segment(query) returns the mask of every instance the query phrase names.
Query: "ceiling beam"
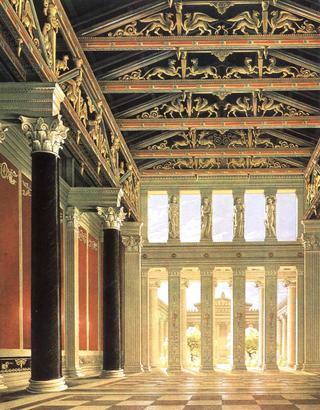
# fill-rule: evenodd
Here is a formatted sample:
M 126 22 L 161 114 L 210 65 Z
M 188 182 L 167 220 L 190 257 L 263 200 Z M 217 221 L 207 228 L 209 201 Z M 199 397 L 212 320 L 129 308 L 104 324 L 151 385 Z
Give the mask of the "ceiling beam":
M 302 5 L 297 2 L 290 0 L 277 0 L 276 5 L 279 8 L 288 11 L 316 22 L 320 24 L 320 16 L 318 11 L 314 9 L 309 8 Z M 315 4 L 317 4 L 317 1 L 315 1 Z
M 277 79 L 273 78 L 258 78 L 254 79 L 213 79 L 209 80 L 201 79 L 195 80 L 191 79 L 179 80 L 157 80 L 103 81 L 99 81 L 99 85 L 104 93 L 112 93 L 116 94 L 127 93 L 180 93 L 184 91 L 198 93 L 211 94 L 212 92 L 233 93 L 246 93 L 259 90 L 264 91 L 287 91 L 320 90 L 320 78 L 281 78 Z
M 296 65 L 304 67 L 308 69 L 317 73 L 320 73 L 320 68 L 318 64 L 305 58 L 300 57 L 296 55 L 278 50 L 273 50 L 268 53 L 272 56 Z
M 317 144 L 310 159 L 306 169 L 305 176 L 307 178 L 309 177 L 316 163 L 317 163 L 320 156 L 320 139 L 319 139 Z
M 304 111 L 317 115 L 319 114 L 319 108 L 315 108 L 315 107 L 298 100 L 297 100 L 286 95 L 273 92 L 272 93 L 268 92 L 265 92 L 264 95 L 275 100 L 280 102 L 291 106 Z
M 144 37 L 92 37 L 84 36 L 79 38 L 80 45 L 84 51 L 101 51 L 164 50 L 207 50 L 212 48 L 233 50 L 250 49 L 256 50 L 268 48 L 271 49 L 295 49 L 299 47 L 306 48 L 320 48 L 320 36 L 317 34 L 307 34 L 285 35 L 277 34 L 275 35 L 249 35 L 189 36 L 166 36 L 160 37 L 156 36 Z
M 291 143 L 304 146 L 314 147 L 314 144 L 304 139 L 293 136 L 283 131 L 285 130 L 278 130 L 274 129 L 272 130 L 268 130 L 266 131 L 268 135 L 273 136 L 281 140 L 284 140 L 290 143 Z M 309 136 L 305 136 L 306 139 Z
M 304 175 L 304 168 L 266 168 L 244 169 L 182 169 L 184 170 L 176 169 L 146 169 L 144 170 L 140 168 L 140 173 L 142 177 L 157 177 L 161 176 L 170 177 L 184 177 L 182 176 L 188 177 L 192 176 L 196 177 L 205 176 L 222 176 L 227 175 L 240 177 L 238 176 L 261 175 Z
M 131 150 L 134 159 L 163 158 L 186 158 L 190 157 L 201 158 L 216 158 L 227 157 L 229 158 L 254 156 L 255 157 L 278 158 L 285 157 L 295 157 L 300 158 L 304 157 L 308 158 L 311 157 L 313 149 L 311 148 L 237 148 L 236 149 L 230 148 L 228 149 L 224 148 L 209 148 L 205 149 L 181 149 L 159 150 Z
M 104 34 L 109 31 L 116 29 L 136 20 L 144 18 L 156 13 L 160 12 L 168 8 L 168 1 L 161 0 L 148 5 L 146 4 L 138 8 L 134 9 L 131 8 L 129 12 L 123 14 L 117 17 L 110 18 L 104 21 L 93 25 L 89 28 L 85 29 L 79 31 L 79 36 L 86 36 L 88 35 L 95 36 Z
M 278 129 L 293 128 L 320 128 L 320 116 L 288 116 L 282 117 L 260 117 L 208 118 L 183 118 L 165 119 L 161 118 L 151 119 L 119 119 L 117 120 L 119 128 L 123 131 L 159 130 L 189 130 L 190 128 L 203 130 L 230 129 L 251 129 L 255 128 L 262 129 L 267 129 L 274 128 Z

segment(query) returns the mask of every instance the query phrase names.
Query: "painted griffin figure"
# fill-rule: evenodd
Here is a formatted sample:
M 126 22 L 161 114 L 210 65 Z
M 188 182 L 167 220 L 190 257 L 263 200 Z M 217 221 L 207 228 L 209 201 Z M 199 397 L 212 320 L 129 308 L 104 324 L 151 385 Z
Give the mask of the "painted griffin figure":
M 277 11 L 279 10 L 271 12 L 271 16 L 272 16 L 269 22 L 269 24 L 271 28 L 271 34 L 274 34 L 275 31 L 279 29 L 283 29 L 282 34 L 283 34 L 287 33 L 290 29 L 293 33 L 297 33 L 295 31 L 301 27 L 296 22 L 300 22 L 304 19 L 298 17 L 291 13 L 284 11 Z
M 143 34 L 145 31 L 145 35 L 147 36 L 152 32 L 156 35 L 161 35 L 158 30 L 161 30 L 167 33 L 172 34 L 175 28 L 175 24 L 173 20 L 172 21 L 173 14 L 171 13 L 158 13 L 158 14 L 148 17 L 145 18 L 139 21 L 142 23 L 149 23 L 141 30 L 140 34 Z
M 203 13 L 197 12 L 196 12 L 192 14 L 190 13 L 186 13 L 185 15 L 185 19 L 183 25 L 184 30 L 188 36 L 189 32 L 191 32 L 197 30 L 199 30 L 201 36 L 202 35 L 206 33 L 210 35 L 212 34 L 212 29 L 215 27 L 213 27 L 208 23 L 213 23 L 217 21 L 219 21 L 218 20 Z
M 256 32 L 256 34 L 259 34 L 259 29 L 261 26 L 260 13 L 257 11 L 253 11 L 251 15 L 249 11 L 245 11 L 230 19 L 227 21 L 233 23 L 231 27 L 233 35 L 234 34 L 235 34 L 239 31 L 243 34 L 251 34 L 246 30 L 252 30 Z

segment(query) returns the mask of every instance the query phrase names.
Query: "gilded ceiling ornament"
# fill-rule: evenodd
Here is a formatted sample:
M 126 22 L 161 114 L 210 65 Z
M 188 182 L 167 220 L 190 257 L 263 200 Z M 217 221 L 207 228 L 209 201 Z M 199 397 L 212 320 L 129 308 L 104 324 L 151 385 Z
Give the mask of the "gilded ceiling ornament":
M 43 26 L 42 33 L 44 45 L 48 56 L 49 65 L 54 72 L 56 71 L 56 37 L 58 33 L 59 27 L 59 23 L 57 15 L 58 13 L 58 9 L 55 3 L 55 0 L 44 0 L 44 14 L 47 18 L 47 20 Z
M 206 14 L 198 12 L 194 12 L 196 13 L 188 13 L 184 14 L 185 18 L 183 25 L 183 28 L 187 36 L 190 32 L 197 30 L 199 30 L 199 35 L 209 34 L 207 35 L 212 35 L 212 29 L 214 29 L 214 27 L 210 25 L 210 23 L 214 23 L 218 21 L 218 20 Z
M 246 147 L 248 146 L 246 136 L 244 130 L 241 130 L 240 133 L 240 138 L 232 138 L 229 143 L 228 146 L 228 147 L 232 148 L 239 147 Z
M 181 69 L 181 67 L 176 67 L 176 61 L 173 59 L 169 59 L 168 62 L 168 67 L 162 67 L 160 66 L 152 68 L 145 73 L 143 77 L 144 78 L 148 80 L 152 78 L 152 77 L 156 77 L 160 79 L 164 79 L 162 75 L 165 75 L 169 77 L 176 77 L 181 78 L 181 74 L 179 72 Z
M 268 111 L 272 111 L 274 112 L 273 116 L 278 115 L 276 114 L 284 115 L 284 113 L 285 107 L 283 103 L 276 103 L 273 98 L 269 98 L 265 96 L 261 96 L 260 99 L 260 103 L 258 107 L 258 112 L 262 111 L 262 116 L 264 116 Z
M 183 118 L 183 114 L 186 109 L 185 104 L 186 97 L 187 96 L 184 95 L 176 97 L 168 104 L 164 104 L 160 107 L 161 109 L 166 108 L 166 109 L 163 113 L 163 117 L 167 117 L 168 113 L 172 118 L 174 118 L 173 113 L 178 113 L 181 118 Z
M 139 35 L 143 35 L 144 32 L 147 37 L 150 33 L 153 33 L 158 36 L 163 35 L 158 31 L 160 30 L 167 33 L 172 34 L 176 26 L 172 18 L 174 14 L 170 13 L 158 13 L 158 14 L 148 17 L 145 18 L 140 20 L 141 23 L 149 23 L 140 31 Z
M 256 34 L 260 34 L 259 30 L 262 24 L 260 14 L 258 11 L 252 11 L 251 13 L 248 11 L 244 11 L 236 16 L 227 20 L 228 22 L 233 23 L 230 28 L 231 31 L 232 29 L 232 34 L 237 34 L 238 31 L 243 34 L 251 34 L 246 30 L 250 30 L 255 31 Z
M 299 148 L 299 145 L 298 144 L 290 143 L 288 142 L 283 140 L 279 140 L 278 142 L 279 143 L 274 146 L 276 148 Z
M 194 98 L 194 102 L 196 103 L 193 109 L 196 113 L 196 118 L 197 116 L 198 118 L 201 113 L 207 113 L 208 117 L 215 116 L 213 117 L 218 117 L 219 107 L 217 103 L 209 104 L 207 99 L 202 97 L 196 97 L 198 98 Z
M 210 77 L 217 79 L 222 77 L 218 75 L 217 68 L 213 66 L 207 66 L 199 67 L 198 62 L 198 58 L 195 58 L 191 60 L 192 65 L 189 67 L 187 67 L 187 73 L 189 70 L 189 74 L 186 75 L 186 77 L 192 77 L 201 76 L 201 79 L 207 79 Z
M 218 58 L 218 59 L 220 62 L 224 62 L 228 56 L 232 55 L 235 52 L 228 50 L 222 49 L 218 50 L 220 49 L 212 51 L 211 50 L 211 54 Z
M 199 158 L 198 168 L 201 169 L 207 169 L 220 168 L 221 166 L 221 160 L 217 158 L 209 158 L 207 159 L 203 158 Z
M 119 136 L 112 133 L 111 136 L 111 150 L 110 148 L 111 154 L 111 162 L 115 170 L 118 171 L 119 165 L 119 156 L 120 144 L 120 140 Z
M 263 67 L 263 74 L 271 75 L 276 74 L 281 74 L 283 78 L 284 77 L 289 77 L 287 76 L 296 77 L 299 73 L 299 71 L 297 67 L 291 66 L 276 66 L 277 62 L 276 58 L 270 56 L 269 61 L 269 65 Z
M 8 127 L 6 127 L 0 123 L 0 144 L 4 142 L 5 140 L 6 134 L 8 130 Z
M 266 148 L 272 148 L 274 147 L 274 143 L 272 142 L 270 138 L 266 138 L 260 137 L 260 133 L 258 132 L 257 131 L 254 135 L 253 140 L 253 146 L 257 147 L 262 146 L 263 146 Z
M 168 150 L 171 148 L 167 145 L 169 141 L 165 140 L 164 141 L 157 145 L 158 144 L 151 145 L 146 148 L 149 150 Z
M 255 74 L 258 74 L 259 68 L 258 70 L 258 66 L 253 66 L 252 63 L 252 58 L 246 57 L 244 61 L 244 66 L 239 66 L 227 67 L 226 72 L 226 76 L 225 74 L 224 78 L 241 78 L 241 75 L 247 76 L 251 76 Z
M 128 24 L 123 28 L 118 29 L 114 32 L 113 33 L 111 32 L 108 33 L 108 36 L 120 37 L 131 36 L 138 36 L 139 34 L 137 30 L 137 22 L 135 21 Z
M 235 104 L 227 103 L 224 108 L 225 111 L 227 111 L 227 117 L 230 117 L 231 113 L 232 114 L 237 117 L 236 112 L 243 113 L 248 117 L 248 113 L 252 111 L 252 106 L 250 103 L 250 99 L 247 97 L 238 97 Z
M 120 230 L 121 227 L 124 220 L 125 220 L 126 214 L 123 209 L 123 207 L 117 208 L 110 207 L 106 208 L 101 207 L 97 207 L 97 211 L 99 216 L 103 219 L 105 226 L 105 228 L 110 229 L 115 229 Z
M 21 125 L 23 132 L 29 140 L 31 144 L 33 152 L 48 152 L 58 156 L 68 132 L 69 128 L 65 127 L 62 121 L 62 115 L 58 115 L 54 117 L 41 118 L 32 118 L 21 116 L 19 118 L 22 124 Z
M 22 12 L 21 17 L 22 24 L 24 25 L 28 32 L 31 38 L 34 39 L 34 35 L 33 31 L 36 30 L 36 25 L 30 2 L 29 0 L 25 0 L 21 2 L 21 8 Z
M 290 29 L 292 33 L 296 33 L 297 29 L 301 27 L 297 23 L 303 21 L 303 18 L 298 17 L 291 13 L 286 11 L 281 11 L 277 10 L 271 12 L 271 17 L 269 21 L 269 23 L 271 30 L 271 34 L 274 34 L 277 30 L 281 30 L 282 28 L 281 34 L 286 34 Z
M 118 80 L 126 81 L 129 80 L 138 80 L 143 79 L 142 70 L 140 69 L 134 71 L 129 74 L 126 74 L 118 78 Z
M 298 78 L 317 78 L 319 77 L 319 73 L 315 72 L 303 67 L 301 67 L 299 72 L 300 73 L 295 76 Z
M 309 112 L 299 109 L 296 108 L 291 106 L 287 106 L 286 108 L 287 112 L 284 113 L 284 116 L 309 116 L 310 114 Z
M 246 158 L 230 158 L 232 159 L 228 159 L 227 164 L 227 168 L 230 169 L 245 168 L 247 167 L 247 163 Z
M 217 2 L 211 2 L 210 5 L 214 7 L 215 7 L 219 14 L 223 15 L 233 4 L 231 1 L 219 1 Z
M 164 116 L 159 112 L 159 107 L 158 107 L 154 107 L 152 110 L 144 112 L 136 117 L 139 118 L 160 118 Z M 160 107 L 161 109 L 163 106 Z
M 56 63 L 56 69 L 55 74 L 58 76 L 62 75 L 61 74 L 61 72 L 69 71 L 68 63 L 69 61 L 69 57 L 68 55 L 64 55 L 61 61 L 59 58 Z
M 17 182 L 18 175 L 17 174 L 13 169 L 9 169 L 9 168 L 6 162 L 2 162 L 1 164 L 0 162 L 0 174 L 1 178 L 8 181 L 11 185 L 15 185 Z

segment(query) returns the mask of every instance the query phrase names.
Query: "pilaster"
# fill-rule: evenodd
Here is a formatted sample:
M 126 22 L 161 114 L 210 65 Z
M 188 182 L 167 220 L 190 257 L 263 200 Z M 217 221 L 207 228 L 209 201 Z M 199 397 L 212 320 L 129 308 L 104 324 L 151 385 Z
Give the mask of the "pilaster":
M 142 371 L 141 354 L 141 252 L 142 242 L 141 233 L 142 223 L 138 222 L 125 222 L 122 228 L 122 241 L 125 246 L 125 271 L 124 298 L 125 302 L 124 315 L 125 327 L 124 331 L 125 335 L 125 360 L 124 369 L 125 373 L 136 373 Z
M 263 368 L 264 348 L 264 309 L 265 298 L 264 295 L 265 290 L 264 286 L 264 282 L 258 281 L 256 283 L 256 287 L 258 287 L 259 291 L 259 330 L 258 351 L 258 366 L 261 370 Z
M 295 349 L 296 351 L 296 281 L 288 280 L 290 281 L 286 281 L 286 286 L 288 287 L 287 308 L 287 364 L 290 368 L 295 366 L 296 354 Z
M 144 371 L 150 371 L 149 345 L 149 280 L 148 269 L 142 269 L 141 274 L 141 329 L 142 351 L 142 363 Z
M 65 264 L 66 262 L 65 295 L 66 300 L 65 307 L 65 326 L 67 330 L 65 340 L 65 375 L 69 378 L 75 378 L 81 376 L 79 357 L 79 247 L 78 234 L 79 224 L 81 220 L 81 212 L 75 207 L 68 207 L 66 211 L 66 217 Z
M 181 371 L 182 367 L 181 346 L 181 276 L 180 271 L 174 270 L 169 270 L 168 273 L 168 367 L 167 371 Z
M 185 279 L 182 279 L 181 282 L 181 337 L 181 349 L 182 365 L 185 369 L 186 368 L 188 364 L 188 358 L 187 337 L 186 333 L 187 329 L 187 298 L 186 291 L 189 286 L 189 282 Z
M 296 359 L 295 370 L 302 370 L 304 358 L 304 270 L 302 267 L 298 267 L 297 270 L 297 290 L 296 288 L 297 296 L 296 321 Z
M 151 367 L 159 367 L 160 365 L 159 338 L 159 314 L 158 293 L 158 289 L 161 283 L 156 280 L 150 280 L 149 283 L 149 332 L 150 354 L 150 363 Z
M 246 370 L 245 361 L 245 328 L 246 324 L 245 317 L 245 291 L 246 275 L 245 268 L 241 267 L 233 267 L 232 294 L 232 342 L 232 371 L 241 371 Z
M 281 329 L 282 333 L 282 337 L 281 356 L 281 361 L 282 365 L 288 364 L 287 363 L 287 350 L 288 352 L 287 346 L 288 348 L 287 339 L 287 315 L 285 312 L 281 317 L 281 321 L 282 325 Z
M 302 240 L 304 247 L 304 318 L 305 340 L 304 344 L 305 352 L 303 370 L 311 372 L 320 372 L 320 274 L 320 220 L 307 220 L 302 222 L 304 227 L 304 232 Z
M 277 361 L 277 340 L 276 333 L 277 329 L 276 325 L 277 315 L 277 279 L 278 267 L 273 265 L 266 265 L 265 268 L 265 278 L 264 323 L 264 353 L 263 370 L 270 370 L 274 371 L 278 370 Z
M 209 371 L 209 372 L 214 370 L 213 361 L 214 363 L 214 328 L 214 286 L 213 271 L 200 271 L 201 277 L 201 371 Z

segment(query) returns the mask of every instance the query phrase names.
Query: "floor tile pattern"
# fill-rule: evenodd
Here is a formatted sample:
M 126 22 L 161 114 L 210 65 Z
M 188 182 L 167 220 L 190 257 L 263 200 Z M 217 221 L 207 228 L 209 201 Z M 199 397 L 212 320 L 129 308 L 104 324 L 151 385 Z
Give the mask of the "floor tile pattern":
M 12 394 L 8 393 L 0 396 L 0 409 L 6 409 L 73 410 L 102 410 L 106 409 L 117 410 L 261 410 L 320 410 L 320 376 L 303 373 L 283 372 L 267 374 L 249 372 L 245 374 L 230 373 L 217 371 L 211 374 L 205 374 L 186 372 L 168 375 L 161 371 L 129 376 L 119 380 L 90 379 L 72 382 L 72 387 L 65 392 L 53 394 L 30 395 L 23 392 Z

